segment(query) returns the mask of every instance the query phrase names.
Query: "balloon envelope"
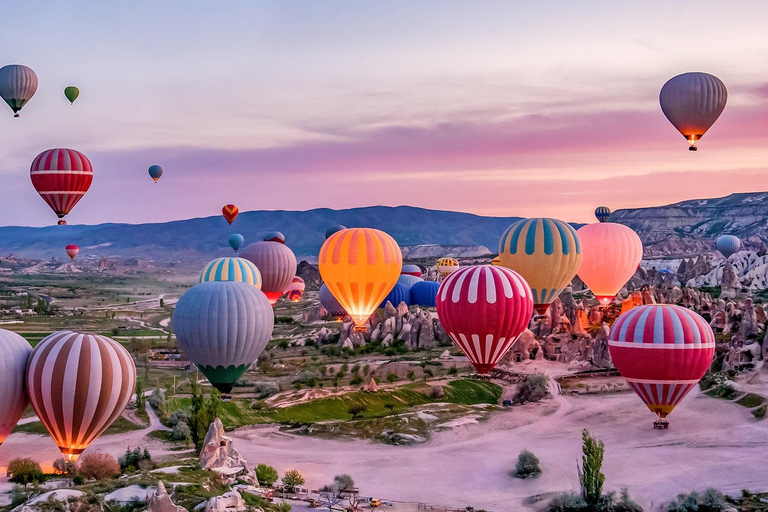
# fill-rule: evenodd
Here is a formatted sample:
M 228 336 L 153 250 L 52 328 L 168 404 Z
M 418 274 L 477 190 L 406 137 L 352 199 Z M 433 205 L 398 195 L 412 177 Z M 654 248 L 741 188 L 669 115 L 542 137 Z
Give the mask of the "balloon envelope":
M 233 281 L 221 282 L 212 281 L 201 283 L 188 290 L 177 302 L 173 318 L 173 325 L 180 347 L 198 367 L 215 388 L 224 393 L 229 393 L 235 383 L 252 363 L 256 361 L 270 339 L 274 325 L 274 314 L 267 298 L 259 289 L 246 283 Z
M 68 256 L 72 259 L 76 258 L 75 257 L 79 252 L 79 247 L 76 245 L 72 244 L 65 246 L 65 251 Z
M 340 225 L 333 225 L 326 230 L 325 234 L 325 238 L 327 239 L 332 235 L 337 232 L 342 230 L 347 229 L 346 226 Z
M 153 165 L 148 168 L 148 173 L 155 183 L 157 183 L 160 178 L 163 174 L 163 168 L 159 165 Z
M 285 293 L 286 297 L 292 302 L 298 302 L 301 298 L 305 290 L 306 285 L 303 279 L 299 276 L 295 276 L 292 281 Z
M 641 262 L 643 254 L 643 245 L 637 234 L 629 227 L 619 224 L 607 222 L 584 225 L 577 232 L 582 245 L 582 259 L 578 274 L 602 305 L 608 305 L 627 282 L 633 276 Z
M 399 247 L 393 238 L 382 231 L 370 228 L 353 228 L 339 231 L 331 235 L 322 246 L 319 257 L 319 271 L 325 283 L 350 316 L 358 329 L 362 330 L 365 323 L 381 302 L 393 288 L 400 275 L 402 264 L 402 255 Z
M 78 88 L 75 86 L 69 86 L 64 89 L 64 93 L 65 97 L 69 100 L 72 105 L 79 96 L 80 92 Z
M 239 210 L 237 206 L 233 204 L 226 204 L 222 209 L 222 214 L 231 226 L 232 223 L 239 214 Z
M 335 298 L 324 282 L 319 289 L 319 299 L 321 304 L 330 316 L 339 317 L 343 317 L 347 314 L 340 302 Z
M 460 265 L 457 259 L 452 258 L 444 257 L 437 260 L 436 265 L 437 271 L 442 275 L 440 276 L 446 277 L 460 268 Z
M 236 253 L 244 242 L 244 236 L 238 233 L 233 233 L 228 237 L 228 241 L 229 245 L 233 248 Z
M 0 329 L 0 445 L 14 428 L 22 416 L 29 402 L 25 384 L 25 375 L 29 357 L 32 352 L 32 348 L 28 342 L 18 334 L 4 329 Z
M 533 308 L 533 303 L 531 291 L 524 279 L 517 273 L 501 266 L 483 265 L 462 268 L 448 276 L 441 285 L 437 297 L 437 313 L 446 332 L 472 363 L 479 374 L 487 374 L 498 362 L 529 324 Z
M 293 278 L 296 274 L 297 266 L 295 255 L 285 244 L 276 242 L 260 241 L 248 245 L 241 253 L 241 257 L 253 262 L 262 274 L 262 290 L 273 306 L 288 288 Z
M 422 269 L 417 265 L 411 264 L 407 264 L 402 266 L 401 275 L 408 275 L 416 277 L 421 278 L 422 274 Z
M 716 247 L 723 255 L 727 260 L 732 255 L 739 251 L 741 246 L 741 242 L 739 238 L 735 236 L 731 235 L 722 235 L 716 239 Z
M 85 155 L 75 150 L 63 148 L 56 148 L 44 151 L 37 156 L 32 163 L 30 170 L 30 175 L 32 183 L 37 192 L 56 214 L 61 219 L 71 211 L 89 189 L 93 179 L 93 169 L 91 163 Z M 58 224 L 67 224 L 62 219 Z
M 411 302 L 410 297 L 410 288 L 401 283 L 395 283 L 394 287 L 382 301 L 378 308 L 384 308 L 388 302 L 392 304 L 396 308 L 402 301 L 409 307 Z
M 423 278 L 407 274 L 402 274 L 398 277 L 397 282 L 404 285 L 409 289 L 415 284 L 423 281 Z
M 263 240 L 266 241 L 282 243 L 284 244 L 286 240 L 285 236 L 282 232 L 278 231 L 273 231 L 264 235 Z
M 724 110 L 727 100 L 727 90 L 723 82 L 713 75 L 699 72 L 692 72 L 675 76 L 665 83 L 661 90 L 659 99 L 661 108 L 664 114 L 670 122 L 689 142 L 691 149 L 695 149 L 695 144 L 714 123 Z
M 608 207 L 603 206 L 600 206 L 595 209 L 594 215 L 599 222 L 606 222 L 610 219 L 611 211 Z
M 684 397 L 699 381 L 711 364 L 715 349 L 715 338 L 712 329 L 702 317 L 690 310 L 676 305 L 647 305 L 636 307 L 621 315 L 612 326 L 609 338 L 609 351 L 616 367 L 631 387 L 651 411 L 664 419 Z
M 14 113 L 14 117 L 19 117 L 18 113 L 34 95 L 38 86 L 38 80 L 36 74 L 31 68 L 21 65 L 8 65 L 0 68 L 0 95 L 9 106 Z
M 421 281 L 416 283 L 410 288 L 411 304 L 420 306 L 431 307 L 436 307 L 436 299 L 440 283 L 433 281 Z
M 244 258 L 232 257 L 226 257 L 213 260 L 204 267 L 199 278 L 199 282 L 218 281 L 234 281 L 247 283 L 261 289 L 262 283 L 262 278 L 259 269 L 250 261 Z
M 64 456 L 70 460 L 76 460 L 92 441 L 111 425 L 128 404 L 135 389 L 136 371 L 133 359 L 122 345 L 105 336 L 67 331 L 59 331 L 47 336 L 34 348 L 28 363 L 26 382 L 31 403 L 41 421 L 46 427 Z
M 532 291 L 535 308 L 539 314 L 545 314 L 549 305 L 570 282 L 578 270 L 582 259 L 581 243 L 575 229 L 565 222 L 555 219 L 543 218 L 521 219 L 509 227 L 501 237 L 499 251 L 501 265 L 517 272 L 526 280 Z

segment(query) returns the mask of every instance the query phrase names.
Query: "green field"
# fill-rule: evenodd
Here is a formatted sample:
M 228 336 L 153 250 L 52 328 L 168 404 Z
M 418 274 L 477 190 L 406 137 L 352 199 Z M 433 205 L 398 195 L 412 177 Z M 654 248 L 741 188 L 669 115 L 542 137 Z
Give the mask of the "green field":
M 137 425 L 120 416 L 119 416 L 111 426 L 105 431 L 103 435 L 107 435 L 123 433 L 128 431 L 141 429 L 146 427 Z M 49 433 L 41 421 L 36 421 L 18 425 L 14 428 L 13 432 L 19 432 L 46 435 Z

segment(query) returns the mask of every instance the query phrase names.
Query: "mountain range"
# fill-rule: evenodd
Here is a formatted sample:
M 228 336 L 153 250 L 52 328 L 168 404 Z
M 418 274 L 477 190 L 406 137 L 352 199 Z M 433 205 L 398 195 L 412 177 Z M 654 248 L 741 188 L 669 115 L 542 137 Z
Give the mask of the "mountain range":
M 341 210 L 317 209 L 302 211 L 243 211 L 231 226 L 220 216 L 151 224 L 111 224 L 37 227 L 0 227 L 0 254 L 12 253 L 18 257 L 46 259 L 64 257 L 64 246 L 73 242 L 81 247 L 81 258 L 95 257 L 198 261 L 233 253 L 226 243 L 228 235 L 235 232 L 243 234 L 247 244 L 261 239 L 267 232 L 278 230 L 286 235 L 287 243 L 301 259 L 316 258 L 327 228 L 336 224 L 374 227 L 390 233 L 402 247 L 411 247 L 410 255 L 439 253 L 440 249 L 412 247 L 427 245 L 464 246 L 466 254 L 483 254 L 486 248 L 492 253 L 496 251 L 499 238 L 505 229 L 521 217 L 490 217 L 464 213 L 403 206 L 393 207 L 374 206 Z M 691 200 L 665 206 L 618 210 L 612 214 L 611 221 L 627 225 L 635 230 L 644 242 L 648 257 L 691 255 L 714 250 L 713 240 L 722 233 L 740 236 L 747 247 L 755 247 L 768 240 L 768 192 L 733 194 L 722 198 Z

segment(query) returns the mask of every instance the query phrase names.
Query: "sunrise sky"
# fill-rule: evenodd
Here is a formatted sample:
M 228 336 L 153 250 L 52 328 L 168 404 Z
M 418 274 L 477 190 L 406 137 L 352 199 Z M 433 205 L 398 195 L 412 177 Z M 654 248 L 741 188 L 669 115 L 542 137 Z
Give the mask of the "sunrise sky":
M 548 216 L 581 222 L 591 220 L 594 207 L 602 203 L 614 209 L 664 204 L 681 200 L 768 189 L 768 2 L 564 2 L 368 1 L 146 0 L 30 1 L 5 4 L 0 22 L 0 64 L 28 64 L 41 81 L 37 94 L 17 119 L 0 104 L 1 225 L 49 225 L 56 219 L 31 186 L 28 165 L 41 150 L 66 146 L 86 153 L 95 167 L 93 188 L 68 217 L 70 223 L 155 222 L 219 214 L 221 205 L 232 202 L 242 210 L 333 208 L 402 204 L 491 215 Z M 730 91 L 726 110 L 693 154 L 658 108 L 658 91 L 667 79 L 685 71 L 705 71 L 721 77 Z M 82 95 L 72 107 L 61 92 L 66 85 L 78 85 Z M 156 186 L 146 173 L 151 164 L 162 164 L 166 173 Z

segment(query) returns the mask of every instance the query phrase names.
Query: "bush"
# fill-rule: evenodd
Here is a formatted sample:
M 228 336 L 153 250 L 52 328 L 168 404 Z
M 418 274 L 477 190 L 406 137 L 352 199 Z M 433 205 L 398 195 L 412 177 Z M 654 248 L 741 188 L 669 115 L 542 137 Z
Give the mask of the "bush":
M 75 463 L 67 459 L 63 458 L 59 458 L 54 461 L 53 465 L 54 473 L 60 475 L 70 476 L 76 473 L 76 467 Z
M 519 454 L 516 464 L 514 474 L 515 477 L 524 479 L 531 478 L 537 478 L 542 472 L 539 459 L 531 452 L 524 450 Z
M 527 375 L 525 379 L 518 389 L 514 399 L 515 404 L 516 403 L 522 404 L 530 402 L 537 402 L 547 396 L 547 386 L 548 380 L 546 376 L 538 374 L 535 375 Z
M 72 480 L 73 485 L 77 486 L 85 484 L 84 483 L 84 478 L 81 476 L 80 475 L 76 475 Z
M 127 471 L 137 471 L 145 468 L 149 465 L 151 465 L 151 456 L 146 448 L 142 451 L 139 447 L 131 451 L 129 447 L 124 454 L 124 455 L 119 458 L 119 470 L 124 473 Z
M 363 383 L 363 377 L 358 373 L 354 373 L 351 379 L 349 384 L 353 386 L 359 385 Z
M 445 393 L 443 387 L 439 385 L 433 385 L 427 393 L 427 397 L 431 399 L 438 399 L 443 397 Z
M 753 408 L 761 405 L 764 401 L 763 397 L 754 393 L 748 393 L 735 402 L 744 407 L 749 408 Z
M 172 439 L 180 441 L 188 441 L 191 436 L 191 430 L 186 422 L 180 420 L 173 428 L 171 435 Z
M 148 401 L 154 410 L 163 415 L 165 411 L 165 404 L 166 400 L 165 391 L 161 388 L 155 388 L 149 398 Z
M 726 382 L 715 386 L 704 393 L 711 397 L 724 399 L 729 400 L 733 400 L 739 393 L 730 383 Z
M 260 485 L 265 486 L 271 486 L 277 481 L 279 476 L 276 470 L 272 467 L 265 464 L 259 464 L 256 469 L 256 476 L 258 481 Z
M 349 414 L 352 415 L 352 419 L 355 419 L 360 415 L 367 410 L 367 406 L 362 404 L 351 404 L 348 409 Z
M 694 491 L 689 494 L 681 494 L 677 496 L 676 500 L 670 503 L 666 509 L 669 512 L 720 512 L 726 510 L 726 501 L 725 496 L 715 489 L 707 488 L 702 495 Z
M 167 421 L 168 426 L 173 427 L 177 425 L 178 423 L 182 422 L 188 424 L 189 420 L 189 412 L 186 410 L 177 410 L 172 413 L 169 417 Z
M 31 483 L 40 483 L 44 481 L 44 475 L 40 466 L 37 462 L 30 458 L 14 458 L 9 462 L 8 469 L 8 474 L 11 475 L 10 482 L 17 483 L 26 486 Z
M 258 382 L 254 384 L 254 391 L 257 395 L 257 397 L 263 399 L 276 394 L 279 392 L 279 387 L 276 383 L 270 382 Z
M 400 379 L 398 375 L 394 373 L 390 373 L 386 376 L 386 380 L 391 383 L 393 383 L 399 381 Z
M 104 453 L 92 453 L 82 457 L 78 466 L 78 471 L 80 475 L 87 479 L 91 479 L 100 480 L 108 478 L 114 478 L 120 474 L 121 468 L 117 461 L 111 455 Z
M 768 406 L 764 405 L 752 411 L 752 415 L 758 420 L 764 418 L 768 410 Z
M 547 510 L 549 512 L 576 512 L 585 511 L 587 507 L 586 501 L 578 494 L 572 492 L 560 495 L 552 499 Z
M 285 492 L 293 492 L 295 488 L 304 485 L 305 481 L 304 477 L 300 474 L 298 470 L 294 469 L 289 469 L 291 470 L 287 470 L 282 478 L 282 482 Z

